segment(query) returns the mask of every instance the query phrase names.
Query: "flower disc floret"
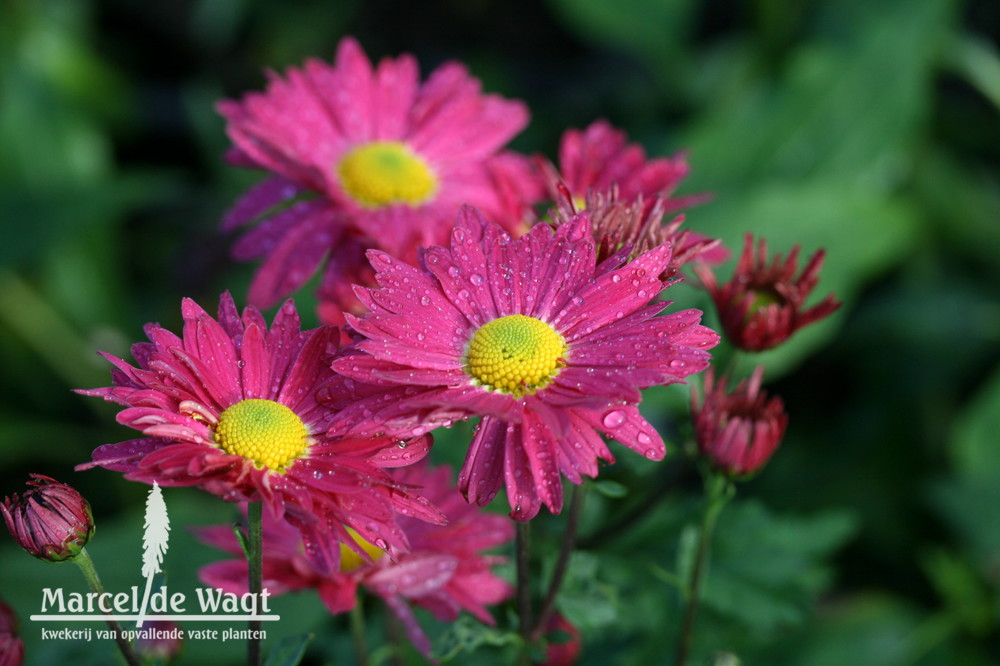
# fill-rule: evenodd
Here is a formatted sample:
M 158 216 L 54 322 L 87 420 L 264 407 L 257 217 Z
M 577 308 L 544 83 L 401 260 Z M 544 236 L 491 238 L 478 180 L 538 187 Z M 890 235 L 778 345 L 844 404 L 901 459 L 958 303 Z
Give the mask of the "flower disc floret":
M 367 564 L 365 560 L 345 543 L 340 543 L 340 572 L 347 573 Z M 354 540 L 370 557 L 372 562 L 376 562 L 385 555 L 385 551 L 379 548 L 362 537 L 353 529 L 347 527 L 347 532 Z
M 435 174 L 424 160 L 413 152 L 404 143 L 392 141 L 374 141 L 360 146 L 347 153 L 339 162 L 337 170 L 341 185 L 347 194 L 361 206 L 369 208 L 380 208 L 396 204 L 418 206 L 430 200 L 436 192 L 438 184 Z
M 238 455 L 253 461 L 258 466 L 281 472 L 290 463 L 307 452 L 309 432 L 301 419 L 288 407 L 280 403 L 264 399 L 245 399 L 222 411 L 216 429 L 215 438 L 220 447 L 229 454 Z
M 469 343 L 467 357 L 466 370 L 479 384 L 489 389 L 519 396 L 535 392 L 549 384 L 565 364 L 563 358 L 567 350 L 567 344 L 561 335 L 545 322 L 533 317 L 517 314 L 494 319 L 476 330 Z

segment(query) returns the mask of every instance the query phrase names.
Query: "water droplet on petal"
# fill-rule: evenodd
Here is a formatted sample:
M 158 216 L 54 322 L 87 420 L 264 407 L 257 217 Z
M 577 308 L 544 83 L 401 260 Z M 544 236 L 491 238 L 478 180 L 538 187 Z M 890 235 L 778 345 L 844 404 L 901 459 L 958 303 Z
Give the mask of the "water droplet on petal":
M 615 428 L 621 425 L 626 419 L 626 415 L 621 411 L 616 410 L 608 413 L 604 416 L 603 421 L 604 426 L 610 428 Z
M 483 276 L 477 273 L 470 276 L 470 281 L 473 285 L 478 286 L 482 285 L 484 281 Z

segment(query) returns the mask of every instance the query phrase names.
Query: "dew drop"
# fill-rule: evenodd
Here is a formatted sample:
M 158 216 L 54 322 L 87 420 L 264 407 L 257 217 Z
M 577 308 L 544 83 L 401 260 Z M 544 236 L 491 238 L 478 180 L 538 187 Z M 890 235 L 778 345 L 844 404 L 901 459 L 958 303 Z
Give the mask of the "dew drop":
M 429 305 L 431 301 L 429 297 L 425 296 L 422 296 L 420 300 L 421 304 L 425 306 Z
M 452 277 L 456 277 L 460 275 L 461 271 L 458 267 L 454 266 L 452 266 L 448 268 L 448 274 Z
M 473 273 L 469 278 L 471 283 L 476 286 L 479 286 L 483 284 L 484 280 L 483 276 L 477 273 Z
M 637 437 L 638 442 L 642 444 L 647 445 L 651 443 L 651 438 L 648 434 L 644 432 L 640 432 Z
M 623 412 L 616 410 L 608 413 L 604 416 L 603 421 L 604 426 L 610 428 L 615 428 L 620 426 L 625 421 L 626 417 Z

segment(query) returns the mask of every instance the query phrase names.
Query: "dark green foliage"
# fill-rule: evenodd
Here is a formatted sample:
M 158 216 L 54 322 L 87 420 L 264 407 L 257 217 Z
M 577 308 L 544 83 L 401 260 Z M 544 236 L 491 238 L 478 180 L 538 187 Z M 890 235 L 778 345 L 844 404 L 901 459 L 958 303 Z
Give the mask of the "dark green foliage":
M 146 489 L 107 471 L 72 472 L 97 445 L 133 437 L 113 421 L 114 408 L 69 390 L 106 385 L 109 372 L 97 349 L 125 357 L 148 320 L 177 330 L 181 296 L 192 296 L 211 311 L 224 288 L 243 303 L 251 267 L 228 260 L 230 238 L 216 232 L 223 211 L 257 176 L 224 165 L 225 133 L 213 102 L 264 86 L 264 68 L 282 69 L 310 57 L 330 58 L 341 35 L 355 34 L 374 59 L 410 50 L 426 72 L 447 59 L 463 60 L 489 91 L 528 102 L 533 122 L 513 147 L 553 157 L 561 132 L 604 116 L 657 157 L 688 149 L 692 171 L 679 193 L 712 192 L 712 201 L 687 211 L 687 224 L 738 251 L 745 232 L 764 235 L 775 252 L 801 244 L 803 261 L 821 246 L 828 252 L 816 298 L 835 292 L 843 310 L 773 351 L 734 361 L 741 372 L 765 363 L 767 389 L 784 397 L 792 420 L 783 445 L 757 478 L 743 484 L 719 517 L 702 591 L 692 664 L 734 653 L 745 665 L 987 666 L 1000 652 L 1000 127 L 1000 10 L 983 0 L 617 1 L 354 3 L 349 2 L 50 0 L 0 5 L 0 378 L 0 497 L 21 489 L 29 471 L 47 474 L 77 487 L 92 503 L 98 528 L 89 550 L 109 590 L 140 584 L 142 508 Z M 651 390 L 642 409 L 674 445 L 672 459 L 656 465 L 612 443 L 617 458 L 587 493 L 580 535 L 556 609 L 582 632 L 582 664 L 664 665 L 673 659 L 701 510 L 700 480 L 688 459 L 687 388 Z M 42 641 L 35 621 L 42 586 L 86 589 L 75 567 L 36 562 L 0 533 L 0 595 L 19 611 L 28 664 L 113 662 L 112 644 Z M 264 645 L 272 663 L 352 663 L 347 617 L 332 618 L 309 592 L 273 600 L 284 620 Z M 510 664 L 521 644 L 512 602 L 493 610 L 499 625 L 485 627 L 466 616 L 449 625 L 417 612 L 442 662 Z M 174 529 L 164 569 L 173 588 L 194 589 L 198 567 L 218 557 L 191 536 L 188 526 L 233 522 L 232 507 L 193 489 L 164 489 Z M 534 601 L 543 599 L 562 536 L 564 517 L 542 516 L 533 523 Z M 391 648 L 385 608 L 374 601 L 366 605 L 369 637 L 377 663 L 424 663 L 412 647 Z M 192 642 L 179 664 L 240 664 L 243 644 Z M 433 457 L 459 466 L 471 429 L 465 423 L 438 438 Z M 667 292 L 682 307 L 708 307 L 692 280 Z M 309 285 L 296 298 L 310 326 Z

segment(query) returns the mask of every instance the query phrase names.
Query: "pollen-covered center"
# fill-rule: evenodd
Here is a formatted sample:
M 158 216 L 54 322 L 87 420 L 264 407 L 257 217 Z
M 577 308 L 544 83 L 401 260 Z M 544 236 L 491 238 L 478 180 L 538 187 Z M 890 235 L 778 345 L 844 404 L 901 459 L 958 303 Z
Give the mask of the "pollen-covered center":
M 361 556 L 344 543 L 340 543 L 340 571 L 346 573 L 354 570 L 363 565 L 369 564 Z M 347 531 L 357 544 L 370 556 L 372 561 L 375 562 L 385 555 L 385 551 L 372 544 L 359 535 L 356 531 L 347 526 Z
M 435 194 L 438 184 L 436 176 L 426 162 L 402 143 L 389 141 L 375 141 L 354 148 L 342 158 L 336 168 L 342 186 L 346 193 L 362 206 L 370 208 L 379 208 L 395 204 L 417 206 L 426 202 Z
M 255 462 L 258 467 L 265 467 L 274 471 L 283 472 L 285 467 L 307 451 L 309 434 L 301 419 L 285 405 L 267 399 L 247 399 L 233 405 L 222 412 L 215 430 L 215 438 L 220 447 L 229 454 L 241 456 Z
M 550 326 L 538 319 L 523 315 L 509 315 L 491 321 L 479 328 L 469 342 L 465 371 L 481 385 L 491 390 L 499 391 L 520 397 L 545 387 L 565 365 L 564 357 L 568 346 L 563 337 Z

